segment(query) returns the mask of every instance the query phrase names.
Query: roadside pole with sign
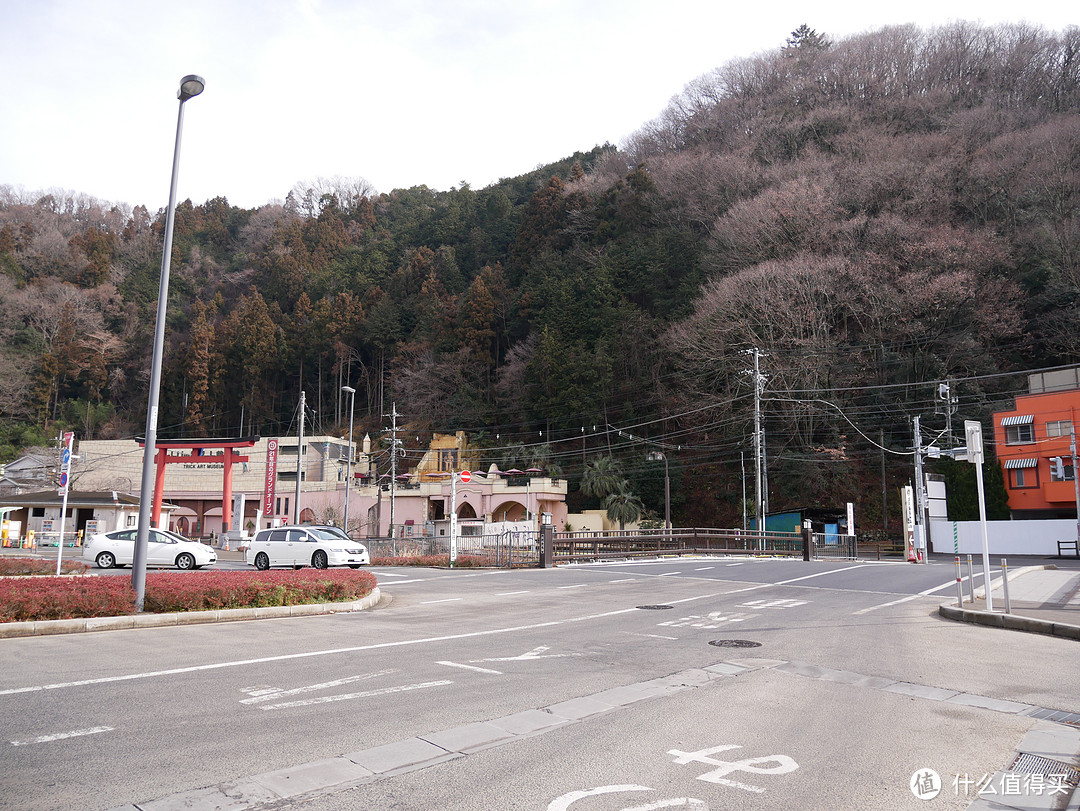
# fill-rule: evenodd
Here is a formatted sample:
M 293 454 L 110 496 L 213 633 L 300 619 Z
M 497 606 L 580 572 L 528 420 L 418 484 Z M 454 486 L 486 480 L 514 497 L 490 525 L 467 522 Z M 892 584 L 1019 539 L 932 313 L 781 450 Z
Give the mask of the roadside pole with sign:
M 915 542 L 915 513 L 913 488 L 909 485 L 905 485 L 901 490 L 902 513 L 905 548 L 904 552 L 906 560 L 910 561 L 917 560 Z
M 450 519 L 450 548 L 449 557 L 451 568 L 457 557 L 457 509 L 456 505 L 457 483 L 459 476 L 462 483 L 468 483 L 471 479 L 471 471 L 466 470 L 451 475 L 451 502 L 450 506 L 451 510 Z
M 1080 477 L 1077 476 L 1080 469 L 1077 464 L 1077 447 L 1075 425 L 1070 421 L 1070 451 L 1073 470 L 1073 475 L 1075 499 L 1077 514 L 1077 536 L 1079 542 L 1080 540 Z
M 65 432 L 62 437 L 63 447 L 61 452 L 60 483 L 59 493 L 62 497 L 62 502 L 59 527 L 58 550 L 56 574 L 59 576 L 61 572 L 64 535 L 68 499 L 71 458 L 74 432 Z
M 975 465 L 982 540 L 982 548 L 984 583 L 986 598 L 986 610 L 993 611 L 990 566 L 989 561 L 987 520 L 982 466 L 984 459 L 982 428 L 980 421 L 964 420 L 967 450 L 967 461 Z

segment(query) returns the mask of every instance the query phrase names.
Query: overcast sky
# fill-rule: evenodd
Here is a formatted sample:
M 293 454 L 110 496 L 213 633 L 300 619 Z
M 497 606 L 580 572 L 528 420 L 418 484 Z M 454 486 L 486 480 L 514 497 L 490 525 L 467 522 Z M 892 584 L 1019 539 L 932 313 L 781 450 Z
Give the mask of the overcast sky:
M 605 142 L 618 144 L 655 115 L 691 80 L 720 64 L 781 46 L 791 31 L 803 22 L 833 38 L 909 21 L 925 28 L 959 19 L 988 23 L 1027 21 L 1057 32 L 1076 22 L 1075 7 L 1063 0 L 915 0 L 903 3 L 724 2 L 720 0 L 186 0 L 176 3 L 115 0 L 0 0 L 0 55 L 8 80 L 0 97 L 0 182 L 33 192 L 55 188 L 82 192 L 109 202 L 145 205 L 153 212 L 167 203 L 180 77 L 193 72 L 206 78 L 206 92 L 186 104 L 178 197 L 200 203 L 219 195 L 244 208 L 282 199 L 297 182 L 337 176 L 366 178 L 378 191 L 423 184 L 442 191 L 466 182 L 476 189 Z

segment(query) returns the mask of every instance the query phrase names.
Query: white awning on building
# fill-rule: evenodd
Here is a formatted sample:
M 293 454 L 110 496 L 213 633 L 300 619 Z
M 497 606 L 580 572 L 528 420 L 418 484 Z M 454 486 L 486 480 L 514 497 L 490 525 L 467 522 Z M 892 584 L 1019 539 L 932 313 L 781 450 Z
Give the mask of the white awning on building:
M 1020 415 L 1016 416 L 1004 417 L 1001 422 L 1002 427 L 1006 426 L 1032 424 L 1033 422 L 1033 415 Z
M 1024 458 L 1022 459 L 1008 459 L 1004 461 L 1004 469 L 1025 469 L 1037 467 L 1038 462 L 1038 458 Z

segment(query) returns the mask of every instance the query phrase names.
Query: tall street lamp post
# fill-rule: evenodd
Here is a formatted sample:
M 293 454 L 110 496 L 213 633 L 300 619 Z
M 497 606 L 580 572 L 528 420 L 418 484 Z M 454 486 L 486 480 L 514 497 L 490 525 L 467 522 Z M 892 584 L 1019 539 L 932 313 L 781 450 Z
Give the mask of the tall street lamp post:
M 132 583 L 136 593 L 136 610 L 141 612 L 144 606 L 147 550 L 154 490 L 154 470 L 160 386 L 164 336 L 175 212 L 178 169 L 185 102 L 203 92 L 205 85 L 204 79 L 196 75 L 189 75 L 182 78 L 178 92 L 179 106 L 170 189 L 166 220 L 149 391 L 139 509 L 138 527 L 133 559 Z
M 669 534 L 671 530 L 670 509 L 670 484 L 668 460 L 665 454 L 660 451 L 653 451 L 648 454 L 648 458 L 653 461 L 663 460 L 665 465 L 665 529 Z
M 344 529 L 347 535 L 349 531 L 349 500 L 352 481 L 353 437 L 354 407 L 355 401 L 355 389 L 348 386 L 342 386 L 340 390 L 350 395 L 350 410 L 348 452 L 347 473 L 344 510 Z

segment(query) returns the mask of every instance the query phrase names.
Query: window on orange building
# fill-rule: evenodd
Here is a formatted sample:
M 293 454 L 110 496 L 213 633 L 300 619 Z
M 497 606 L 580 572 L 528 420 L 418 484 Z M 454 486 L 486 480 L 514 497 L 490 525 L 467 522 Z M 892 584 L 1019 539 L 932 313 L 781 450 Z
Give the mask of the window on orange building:
M 1009 470 L 1010 478 L 1010 489 L 1026 489 L 1038 487 L 1038 473 L 1036 468 L 1021 468 Z
M 1071 430 L 1071 421 L 1066 420 L 1047 422 L 1046 427 L 1047 437 L 1057 437 L 1070 436 Z
M 1006 444 L 1010 445 L 1035 443 L 1033 424 L 1005 425 L 1005 434 Z

